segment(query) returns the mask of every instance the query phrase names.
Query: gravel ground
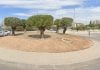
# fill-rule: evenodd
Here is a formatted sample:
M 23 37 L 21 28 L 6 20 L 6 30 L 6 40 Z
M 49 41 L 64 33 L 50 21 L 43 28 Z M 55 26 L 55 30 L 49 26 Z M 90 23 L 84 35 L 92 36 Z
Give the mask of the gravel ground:
M 54 33 L 46 32 L 45 37 L 44 39 L 40 39 L 39 37 L 39 33 L 37 32 L 27 32 L 24 34 L 21 32 L 17 32 L 16 36 L 11 36 L 1 37 L 0 40 L 0 47 L 3 47 L 4 48 L 17 50 L 31 52 L 43 52 L 56 53 L 67 52 L 80 50 L 84 49 L 89 48 L 91 43 L 92 43 L 92 41 L 85 38 L 80 37 L 78 36 L 70 35 L 66 35 L 58 34 Z

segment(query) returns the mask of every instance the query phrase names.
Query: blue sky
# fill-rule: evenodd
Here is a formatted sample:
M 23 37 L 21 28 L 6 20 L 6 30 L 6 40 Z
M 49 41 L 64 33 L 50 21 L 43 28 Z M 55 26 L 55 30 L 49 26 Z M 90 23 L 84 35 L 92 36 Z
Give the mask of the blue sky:
M 91 20 L 99 20 L 100 18 L 100 0 L 3 0 L 1 1 L 0 2 L 0 22 L 2 22 L 4 18 L 9 16 L 13 16 L 21 18 L 25 18 L 25 19 L 32 15 L 41 14 L 49 14 L 54 16 L 56 20 L 56 18 L 68 17 L 71 17 L 75 19 L 75 22 L 77 22 L 87 23 Z M 75 10 L 75 18 L 74 15 L 74 8 Z

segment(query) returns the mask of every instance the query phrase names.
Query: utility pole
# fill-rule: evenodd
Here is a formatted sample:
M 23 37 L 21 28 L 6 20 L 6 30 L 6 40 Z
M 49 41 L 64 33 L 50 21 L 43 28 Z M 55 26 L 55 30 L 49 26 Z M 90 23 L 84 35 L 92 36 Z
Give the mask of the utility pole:
M 73 24 L 73 28 L 76 28 L 76 22 L 75 24 L 76 14 L 76 9 L 74 7 L 73 17 L 74 19 Z
M 76 27 L 75 20 L 76 15 L 76 11 L 74 7 L 74 17 L 73 15 L 74 21 L 73 22 L 75 27 Z

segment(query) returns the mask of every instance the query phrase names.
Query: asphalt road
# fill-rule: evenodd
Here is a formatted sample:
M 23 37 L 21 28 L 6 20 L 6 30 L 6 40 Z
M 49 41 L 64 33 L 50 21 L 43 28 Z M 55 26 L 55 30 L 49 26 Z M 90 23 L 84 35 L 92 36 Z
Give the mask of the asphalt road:
M 81 63 L 74 64 L 70 65 L 42 65 L 38 66 L 34 65 L 20 64 L 7 62 L 2 60 L 0 60 L 0 70 L 100 70 L 100 59 L 99 58 L 94 60 Z M 91 34 L 90 38 L 95 40 L 100 41 L 100 33 L 91 33 Z
M 95 33 L 91 32 L 90 38 L 95 40 L 100 41 L 100 33 Z

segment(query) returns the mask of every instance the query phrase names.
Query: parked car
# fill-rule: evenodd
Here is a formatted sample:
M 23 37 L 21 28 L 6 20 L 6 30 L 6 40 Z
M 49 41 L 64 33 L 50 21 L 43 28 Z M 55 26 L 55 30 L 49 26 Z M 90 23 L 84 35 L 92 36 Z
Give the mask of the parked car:
M 5 30 L 0 30 L 0 36 L 6 36 L 11 35 L 11 31 Z

